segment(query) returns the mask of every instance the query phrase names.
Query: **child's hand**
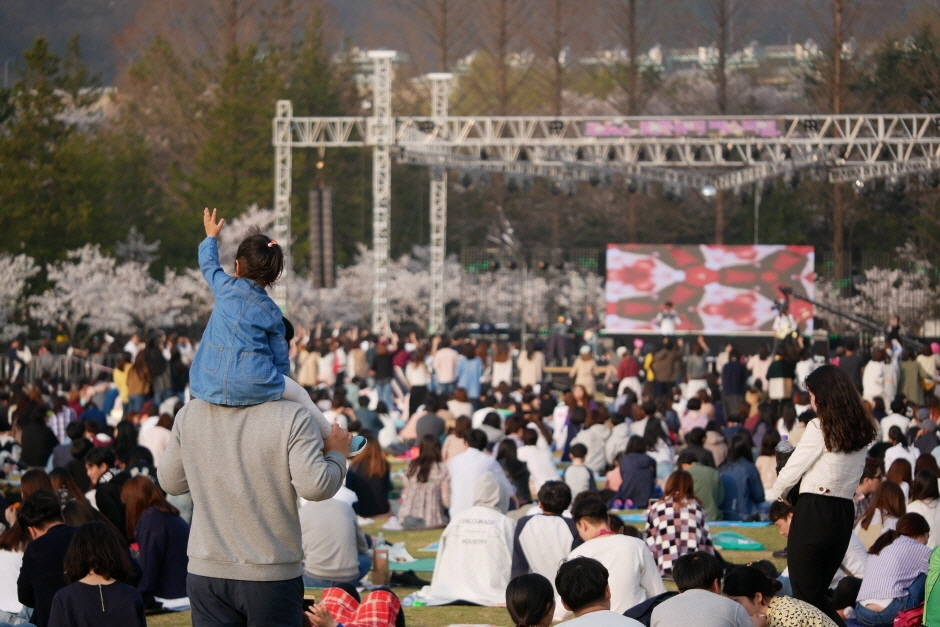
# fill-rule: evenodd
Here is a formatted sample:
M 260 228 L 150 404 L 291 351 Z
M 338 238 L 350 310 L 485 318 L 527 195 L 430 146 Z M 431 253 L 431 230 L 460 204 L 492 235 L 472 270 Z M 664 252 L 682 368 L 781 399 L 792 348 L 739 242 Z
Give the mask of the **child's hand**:
M 203 219 L 205 229 L 207 237 L 217 237 L 225 224 L 225 219 L 220 219 L 216 222 L 217 209 L 213 209 L 210 215 L 209 208 L 205 208 Z

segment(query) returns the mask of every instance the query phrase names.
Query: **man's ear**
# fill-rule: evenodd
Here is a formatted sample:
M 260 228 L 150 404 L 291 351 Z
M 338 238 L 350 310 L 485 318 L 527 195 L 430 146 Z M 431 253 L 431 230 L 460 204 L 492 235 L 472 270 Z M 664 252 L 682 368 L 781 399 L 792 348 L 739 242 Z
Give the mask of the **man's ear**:
M 568 611 L 572 611 L 571 609 L 563 599 L 561 599 L 562 606 Z
M 36 540 L 39 536 L 40 531 L 34 527 L 27 527 L 30 537 L 32 540 Z
M 611 599 L 611 592 L 609 584 L 605 587 L 605 600 L 609 602 Z
M 721 589 L 720 580 L 716 578 L 712 583 L 710 590 L 712 592 L 716 594 L 721 594 Z

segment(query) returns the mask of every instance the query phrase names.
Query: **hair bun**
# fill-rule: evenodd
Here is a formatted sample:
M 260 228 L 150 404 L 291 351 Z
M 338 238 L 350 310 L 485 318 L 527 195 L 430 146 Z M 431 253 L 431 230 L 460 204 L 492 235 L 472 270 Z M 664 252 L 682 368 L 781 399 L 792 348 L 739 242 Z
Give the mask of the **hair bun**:
M 771 579 L 771 586 L 774 592 L 778 592 L 783 588 L 783 584 L 777 579 L 773 579 L 772 581 Z

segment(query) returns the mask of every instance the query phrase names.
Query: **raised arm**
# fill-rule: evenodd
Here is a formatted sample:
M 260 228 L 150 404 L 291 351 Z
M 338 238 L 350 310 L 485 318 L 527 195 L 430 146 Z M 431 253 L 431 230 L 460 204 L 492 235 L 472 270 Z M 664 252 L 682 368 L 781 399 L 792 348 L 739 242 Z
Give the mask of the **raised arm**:
M 217 210 L 213 209 L 211 213 L 205 208 L 203 218 L 206 237 L 200 245 L 198 257 L 201 270 L 214 295 L 230 278 L 223 270 L 219 261 L 218 246 L 217 238 L 225 223 L 224 219 L 216 220 Z

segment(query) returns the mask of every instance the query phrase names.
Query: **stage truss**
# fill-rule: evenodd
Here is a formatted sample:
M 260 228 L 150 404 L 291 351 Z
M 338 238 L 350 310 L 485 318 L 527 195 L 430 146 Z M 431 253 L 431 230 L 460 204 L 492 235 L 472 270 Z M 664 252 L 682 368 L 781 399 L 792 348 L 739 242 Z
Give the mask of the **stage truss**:
M 633 190 L 638 180 L 701 190 L 730 190 L 807 170 L 833 183 L 854 182 L 860 187 L 872 179 L 906 176 L 940 171 L 940 116 L 908 114 L 650 117 L 448 116 L 451 74 L 429 74 L 433 109 L 430 117 L 392 117 L 391 91 L 393 51 L 381 50 L 367 53 L 373 64 L 371 117 L 294 117 L 290 101 L 278 101 L 273 126 L 275 154 L 275 238 L 284 244 L 287 260 L 284 273 L 290 272 L 291 152 L 296 148 L 372 147 L 373 153 L 373 270 L 372 329 L 378 333 L 389 333 L 388 259 L 390 239 L 391 159 L 430 168 L 431 271 L 429 332 L 443 331 L 444 309 L 443 295 L 448 169 L 550 178 L 557 181 L 626 182 Z M 288 304 L 287 281 L 280 281 L 275 289 L 274 299 L 285 312 Z

